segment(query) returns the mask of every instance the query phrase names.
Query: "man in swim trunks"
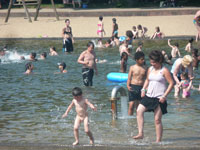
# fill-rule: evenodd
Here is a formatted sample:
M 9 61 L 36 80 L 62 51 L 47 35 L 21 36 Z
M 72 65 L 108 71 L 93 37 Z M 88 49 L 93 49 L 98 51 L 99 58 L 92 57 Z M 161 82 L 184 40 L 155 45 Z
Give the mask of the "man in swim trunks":
M 135 57 L 136 64 L 130 67 L 128 76 L 127 85 L 129 97 L 129 106 L 128 113 L 129 115 L 133 115 L 134 110 L 134 106 L 135 106 L 137 110 L 137 108 L 141 99 L 141 90 L 143 86 L 146 75 L 146 68 L 144 66 L 144 61 L 145 63 L 144 56 L 145 56 L 143 52 L 139 51 L 140 52 L 136 52 L 134 57 Z
M 89 41 L 91 42 L 88 42 L 87 46 L 87 50 L 83 51 L 80 55 L 77 62 L 78 62 L 78 63 L 83 65 L 82 70 L 83 82 L 85 86 L 92 86 L 93 84 L 93 83 L 92 79 L 93 81 L 94 69 L 97 76 L 98 73 L 96 65 L 96 55 L 94 51 L 94 46 L 93 42 Z

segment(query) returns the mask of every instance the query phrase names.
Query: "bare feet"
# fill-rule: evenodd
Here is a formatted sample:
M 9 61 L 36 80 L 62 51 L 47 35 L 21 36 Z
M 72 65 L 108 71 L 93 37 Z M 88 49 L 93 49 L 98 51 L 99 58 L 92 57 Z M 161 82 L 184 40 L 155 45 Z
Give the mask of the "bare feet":
M 135 136 L 133 136 L 133 139 L 143 139 L 143 135 L 139 134 Z
M 76 140 L 73 144 L 73 146 L 78 145 L 80 143 L 77 141 Z
M 90 139 L 90 144 L 93 145 L 94 145 L 94 139 L 92 139 L 91 141 Z

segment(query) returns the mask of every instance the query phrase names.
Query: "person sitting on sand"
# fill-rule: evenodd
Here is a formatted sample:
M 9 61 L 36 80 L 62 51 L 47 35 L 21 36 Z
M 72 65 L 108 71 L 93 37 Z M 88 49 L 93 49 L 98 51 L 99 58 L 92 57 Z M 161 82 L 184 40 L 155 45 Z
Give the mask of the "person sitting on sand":
M 137 39 L 138 37 L 138 32 L 136 26 L 134 26 L 132 27 L 133 39 Z
M 138 31 L 138 37 L 141 38 L 145 38 L 146 36 L 147 31 L 148 31 L 147 27 L 143 27 L 143 26 L 139 24 L 137 27 Z
M 164 37 L 164 33 L 160 31 L 160 27 L 158 26 L 154 29 L 156 30 L 154 34 L 149 38 L 152 39 L 156 39 L 154 38 L 163 39 Z
M 51 56 L 55 56 L 59 54 L 56 52 L 56 48 L 54 47 L 50 47 L 50 51 L 49 55 Z
M 90 140 L 90 144 L 94 144 L 94 139 L 92 133 L 89 128 L 89 122 L 87 109 L 88 105 L 92 110 L 96 111 L 97 110 L 95 106 L 91 103 L 90 103 L 88 99 L 84 98 L 82 94 L 82 90 L 78 87 L 74 87 L 72 91 L 73 99 L 71 103 L 68 107 L 66 111 L 62 116 L 62 118 L 67 117 L 68 115 L 68 114 L 73 107 L 74 105 L 75 107 L 76 113 L 77 113 L 74 124 L 74 130 L 75 142 L 73 144 L 74 146 L 79 144 L 79 127 L 82 121 L 83 123 L 84 121 L 84 128 L 87 135 L 89 136 Z

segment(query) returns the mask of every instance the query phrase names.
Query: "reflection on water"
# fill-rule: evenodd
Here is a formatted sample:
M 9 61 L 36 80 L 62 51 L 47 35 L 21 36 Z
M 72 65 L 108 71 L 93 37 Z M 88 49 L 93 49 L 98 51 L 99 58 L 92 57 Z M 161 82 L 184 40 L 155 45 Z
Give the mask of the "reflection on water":
M 97 51 L 99 75 L 94 77 L 94 86 L 89 88 L 82 86 L 81 65 L 77 64 L 77 59 L 82 50 L 86 50 L 86 41 L 80 41 L 75 44 L 75 52 L 70 55 L 64 55 L 61 51 L 62 46 L 60 41 L 55 40 L 47 41 L 27 41 L 11 41 L 8 45 L 8 50 L 0 65 L 0 143 L 22 143 L 26 144 L 31 143 L 37 144 L 41 143 L 64 145 L 70 145 L 74 141 L 73 130 L 73 126 L 75 114 L 75 110 L 72 110 L 67 118 L 63 119 L 61 117 L 70 103 L 72 99 L 71 91 L 73 87 L 78 86 L 82 88 L 85 96 L 98 108 L 98 112 L 94 112 L 89 109 L 90 121 L 90 128 L 94 135 L 96 144 L 99 145 L 118 145 L 122 146 L 131 145 L 148 145 L 155 141 L 155 131 L 153 113 L 145 113 L 145 123 L 144 127 L 145 139 L 137 141 L 132 139 L 132 136 L 137 134 L 137 126 L 136 117 L 121 117 L 113 123 L 110 108 L 110 95 L 113 87 L 120 84 L 108 82 L 105 76 L 110 72 L 115 72 L 119 71 L 119 53 L 117 48 L 101 50 Z M 193 90 L 190 99 L 175 99 L 172 91 L 168 98 L 168 114 L 163 116 L 164 133 L 162 145 L 180 145 L 182 146 L 199 145 L 200 121 L 200 109 L 199 92 Z M 21 54 L 27 58 L 31 52 L 37 52 L 38 56 L 44 51 L 48 52 L 51 45 L 57 47 L 59 55 L 54 57 L 48 56 L 46 60 L 40 60 L 33 63 L 35 67 L 34 70 L 35 74 L 27 76 L 23 74 L 25 64 L 28 62 L 20 59 Z M 57 63 L 63 61 L 66 63 L 68 72 L 67 74 L 53 74 L 58 71 Z M 89 138 L 84 134 L 83 124 L 80 128 L 80 145 L 88 144 Z M 153 46 L 149 41 L 145 41 L 144 48 L 146 43 L 146 54 L 151 49 L 157 49 L 159 45 Z M 198 87 L 200 76 L 196 70 L 196 79 L 193 84 Z M 129 58 L 128 62 L 129 66 L 136 62 Z M 126 83 L 120 83 L 126 90 Z M 164 43 L 167 41 L 162 41 L 160 46 Z M 170 49 L 163 46 L 167 51 Z M 117 106 L 120 108 L 120 101 Z M 188 41 L 182 41 L 184 44 Z

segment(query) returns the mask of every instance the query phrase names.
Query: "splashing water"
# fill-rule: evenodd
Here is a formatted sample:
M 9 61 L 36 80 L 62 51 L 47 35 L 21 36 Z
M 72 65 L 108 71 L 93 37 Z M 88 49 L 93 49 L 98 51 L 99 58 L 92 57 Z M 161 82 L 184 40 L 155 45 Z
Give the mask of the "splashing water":
M 128 101 L 126 96 L 121 96 L 120 101 L 121 99 L 121 116 L 122 114 L 121 118 L 128 118 Z
M 5 55 L 1 57 L 1 62 L 2 64 L 15 63 L 19 63 L 23 61 L 22 57 L 26 58 L 24 59 L 29 59 L 29 55 L 27 54 L 21 54 L 16 51 L 6 51 L 6 54 Z

